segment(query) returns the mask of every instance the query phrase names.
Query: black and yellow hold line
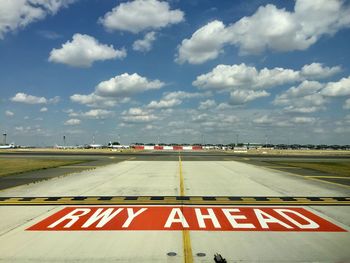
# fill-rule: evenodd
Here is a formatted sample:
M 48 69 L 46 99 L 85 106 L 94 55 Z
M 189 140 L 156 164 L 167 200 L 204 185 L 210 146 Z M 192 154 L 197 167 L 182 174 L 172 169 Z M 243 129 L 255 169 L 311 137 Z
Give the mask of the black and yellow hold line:
M 350 206 L 350 197 L 285 197 L 249 196 L 61 196 L 57 197 L 0 197 L 0 206 L 3 205 L 174 205 L 178 206 L 187 205 L 228 206 L 251 205 L 267 205 L 271 206 L 276 205 L 311 206 L 315 205 L 326 206 L 332 206 L 336 205 L 345 206 Z

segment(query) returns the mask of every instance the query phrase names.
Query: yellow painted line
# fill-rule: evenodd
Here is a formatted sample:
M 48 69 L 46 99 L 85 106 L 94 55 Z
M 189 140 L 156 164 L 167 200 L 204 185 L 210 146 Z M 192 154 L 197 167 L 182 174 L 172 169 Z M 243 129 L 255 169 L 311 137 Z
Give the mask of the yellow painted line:
M 182 231 L 183 251 L 184 257 L 183 259 L 184 263 L 193 263 L 193 258 L 191 242 L 190 234 L 189 230 L 187 230 L 183 229 Z M 184 179 L 182 169 L 182 162 L 180 152 L 179 153 L 179 165 L 180 185 L 180 194 L 181 196 L 185 196 Z
M 192 251 L 190 235 L 189 230 L 184 230 L 182 231 L 183 243 L 184 261 L 186 263 L 191 263 L 193 262 L 193 258 Z
M 180 153 L 179 156 L 179 167 L 180 183 L 180 194 L 181 196 L 185 196 L 184 183 L 184 179 L 182 171 L 182 163 Z
M 306 176 L 304 177 L 311 178 L 320 178 L 320 179 L 324 178 L 328 178 L 333 179 L 331 178 L 340 179 L 350 179 L 350 177 L 348 176 Z

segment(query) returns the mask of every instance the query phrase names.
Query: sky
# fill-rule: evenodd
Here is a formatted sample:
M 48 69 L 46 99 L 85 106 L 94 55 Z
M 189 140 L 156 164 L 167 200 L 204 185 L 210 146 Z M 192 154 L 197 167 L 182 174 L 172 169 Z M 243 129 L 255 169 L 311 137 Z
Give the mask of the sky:
M 350 0 L 284 0 L 276 1 L 250 0 L 171 0 L 167 1 L 149 0 L 120 1 L 108 0 L 0 0 L 0 131 L 7 134 L 7 141 L 22 145 L 47 146 L 57 144 L 62 146 L 65 135 L 67 145 L 95 143 L 106 144 L 110 141 L 119 141 L 123 144 L 139 142 L 148 143 L 224 143 L 241 142 L 287 144 L 350 144 Z

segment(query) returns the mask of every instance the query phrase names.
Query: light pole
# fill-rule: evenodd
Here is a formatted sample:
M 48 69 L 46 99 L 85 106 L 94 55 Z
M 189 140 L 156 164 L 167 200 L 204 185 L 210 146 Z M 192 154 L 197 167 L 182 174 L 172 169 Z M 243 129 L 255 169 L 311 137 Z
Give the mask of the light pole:
M 6 144 L 6 138 L 7 134 L 5 131 L 3 134 L 3 142 L 5 146 Z

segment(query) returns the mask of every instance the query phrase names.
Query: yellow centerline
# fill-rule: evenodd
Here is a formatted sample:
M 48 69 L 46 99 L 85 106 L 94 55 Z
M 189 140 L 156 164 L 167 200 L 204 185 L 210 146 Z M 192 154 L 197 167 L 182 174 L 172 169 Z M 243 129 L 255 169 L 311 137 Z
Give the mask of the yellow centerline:
M 184 262 L 187 263 L 192 263 L 193 261 L 193 257 L 191 243 L 190 234 L 189 230 L 187 230 L 183 229 L 182 232 L 183 248 L 184 258 Z M 180 152 L 179 153 L 179 165 L 180 185 L 180 194 L 181 196 L 185 196 L 184 179 L 182 169 L 182 162 Z

